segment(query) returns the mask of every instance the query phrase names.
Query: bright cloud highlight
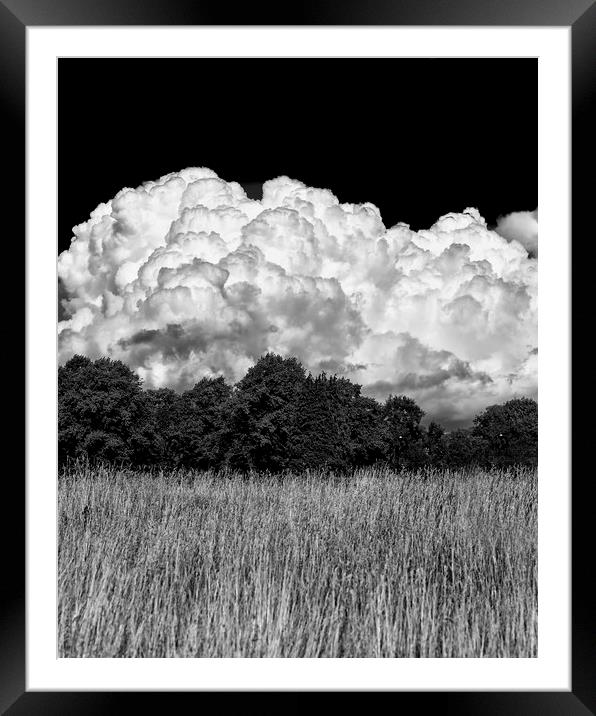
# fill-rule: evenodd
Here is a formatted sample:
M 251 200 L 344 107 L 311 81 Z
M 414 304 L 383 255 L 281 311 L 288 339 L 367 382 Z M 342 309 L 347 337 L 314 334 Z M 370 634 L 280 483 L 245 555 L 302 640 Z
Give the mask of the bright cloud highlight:
M 518 241 L 528 252 L 530 256 L 538 257 L 538 210 L 532 212 L 526 211 L 518 212 L 514 212 L 499 218 L 497 222 L 496 231 L 502 236 L 510 241 Z

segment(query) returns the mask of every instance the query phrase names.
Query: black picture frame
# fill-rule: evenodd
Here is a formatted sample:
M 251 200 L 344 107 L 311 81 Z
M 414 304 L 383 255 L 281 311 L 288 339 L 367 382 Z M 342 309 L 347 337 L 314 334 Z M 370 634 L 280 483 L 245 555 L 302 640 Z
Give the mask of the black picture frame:
M 324 1 L 287 5 L 279 2 L 239 3 L 187 0 L 0 0 L 0 106 L 4 136 L 3 161 L 4 175 L 10 179 L 3 193 L 8 217 L 14 224 L 7 253 L 13 267 L 23 258 L 25 211 L 26 27 L 40 25 L 426 25 L 571 26 L 572 41 L 572 229 L 589 244 L 593 223 L 587 219 L 593 202 L 592 158 L 594 114 L 588 101 L 596 83 L 594 44 L 596 37 L 596 7 L 592 0 L 412 0 Z M 590 546 L 593 542 L 592 485 L 589 467 L 578 471 L 573 486 L 572 523 L 572 690 L 568 692 L 393 692 L 389 695 L 396 707 L 438 709 L 457 714 L 596 714 L 596 620 L 591 588 Z M 16 466 L 4 472 L 5 513 L 9 512 L 15 520 L 2 519 L 6 549 L 0 620 L 0 708 L 13 716 L 24 714 L 112 714 L 142 707 L 141 702 L 148 698 L 152 707 L 170 712 L 182 709 L 179 698 L 194 700 L 195 707 L 203 704 L 201 693 L 26 692 L 25 671 L 25 491 Z M 571 442 L 579 466 L 581 446 L 587 445 L 587 421 L 576 420 Z M 583 244 L 581 257 L 575 252 L 572 267 L 572 301 L 580 301 L 579 265 L 586 263 Z M 226 695 L 222 705 L 237 699 L 241 708 L 263 706 L 258 693 Z M 588 375 L 585 350 L 573 352 L 573 369 Z M 9 310 L 13 336 L 19 336 L 24 324 L 15 310 Z M 12 419 L 12 444 L 19 444 L 19 422 Z M 297 694 L 294 704 L 299 707 L 307 693 Z M 356 706 L 361 695 L 350 694 L 351 706 Z M 572 327 L 579 328 L 577 311 Z

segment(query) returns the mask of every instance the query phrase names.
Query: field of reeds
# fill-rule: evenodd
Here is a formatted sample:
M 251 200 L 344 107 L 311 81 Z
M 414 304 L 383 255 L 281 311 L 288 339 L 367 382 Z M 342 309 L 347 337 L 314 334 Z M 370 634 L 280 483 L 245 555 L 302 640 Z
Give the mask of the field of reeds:
M 400 473 L 370 468 L 346 477 L 312 474 L 282 476 L 143 472 L 82 464 L 66 467 L 59 476 L 59 655 L 65 657 L 535 657 L 537 653 L 537 478 L 534 470 Z

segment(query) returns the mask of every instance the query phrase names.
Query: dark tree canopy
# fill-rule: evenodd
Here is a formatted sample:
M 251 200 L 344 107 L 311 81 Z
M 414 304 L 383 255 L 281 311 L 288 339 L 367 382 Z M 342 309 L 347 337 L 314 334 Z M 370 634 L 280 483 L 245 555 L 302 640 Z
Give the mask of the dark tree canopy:
M 382 409 L 382 433 L 385 446 L 385 453 L 390 464 L 397 468 L 404 465 L 423 462 L 423 449 L 421 444 L 422 434 L 420 423 L 425 413 L 410 397 L 403 396 L 389 396 Z
M 140 378 L 122 362 L 104 358 L 94 361 L 78 355 L 59 368 L 58 375 L 59 405 L 58 410 L 59 452 L 60 457 L 85 455 L 94 458 L 130 460 L 133 456 L 132 439 L 135 424 L 142 412 L 141 383 Z
M 520 463 L 537 465 L 538 424 L 538 406 L 536 401 L 525 397 L 511 400 L 499 405 L 490 406 L 483 412 L 474 418 L 474 435 L 485 441 L 490 461 L 500 465 L 511 465 Z
M 229 399 L 232 390 L 222 377 L 212 378 L 202 378 L 191 390 L 178 394 L 169 389 L 149 390 L 145 392 L 146 409 L 145 414 L 145 434 L 152 437 L 146 446 L 145 460 L 140 457 L 138 462 L 145 464 L 159 464 L 200 469 L 218 467 L 221 462 L 221 438 L 224 427 L 224 407 Z
M 480 437 L 475 435 L 471 430 L 465 429 L 458 429 L 444 436 L 444 466 L 456 469 L 460 469 L 469 465 L 485 465 L 489 464 L 485 441 Z
M 286 358 L 273 354 L 267 354 L 248 370 L 246 375 L 236 386 L 229 404 L 225 431 L 223 437 L 228 447 L 225 451 L 225 464 L 236 469 L 247 469 L 277 471 L 289 468 L 290 427 L 295 423 L 296 397 L 305 379 L 305 370 L 295 358 Z
M 432 420 L 428 427 L 425 438 L 425 447 L 428 457 L 430 463 L 438 467 L 446 467 L 446 456 L 445 431 L 442 426 Z
M 84 457 L 144 466 L 182 467 L 200 470 L 229 468 L 242 471 L 303 471 L 309 469 L 339 472 L 379 463 L 396 469 L 430 467 L 459 469 L 469 465 L 494 466 L 537 465 L 537 404 L 533 399 L 521 398 L 487 408 L 475 418 L 473 427 L 448 433 L 434 421 L 425 428 L 421 423 L 424 412 L 409 396 L 390 396 L 383 404 L 361 394 L 361 386 L 337 375 L 309 375 L 297 360 L 268 353 L 259 360 L 234 387 L 227 384 L 222 377 L 201 379 L 191 389 L 179 394 L 168 388 L 143 390 L 140 378 L 122 362 L 103 357 L 94 361 L 78 355 L 59 368 L 59 460 Z
M 316 377 L 309 375 L 302 385 L 296 401 L 295 423 L 292 432 L 292 464 L 295 469 L 322 468 L 342 471 L 355 464 L 354 457 L 358 450 L 366 452 L 366 422 L 359 430 L 358 417 L 362 410 L 360 387 L 345 379 L 323 374 Z

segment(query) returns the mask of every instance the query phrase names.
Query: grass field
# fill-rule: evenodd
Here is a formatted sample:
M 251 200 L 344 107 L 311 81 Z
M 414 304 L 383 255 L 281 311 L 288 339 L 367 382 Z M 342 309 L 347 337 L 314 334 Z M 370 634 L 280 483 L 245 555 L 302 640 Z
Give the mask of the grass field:
M 528 657 L 537 656 L 537 480 L 535 471 L 403 474 L 371 469 L 343 478 L 315 474 L 283 477 L 200 474 L 154 474 L 76 465 L 62 472 L 59 481 L 59 653 L 66 657 Z

